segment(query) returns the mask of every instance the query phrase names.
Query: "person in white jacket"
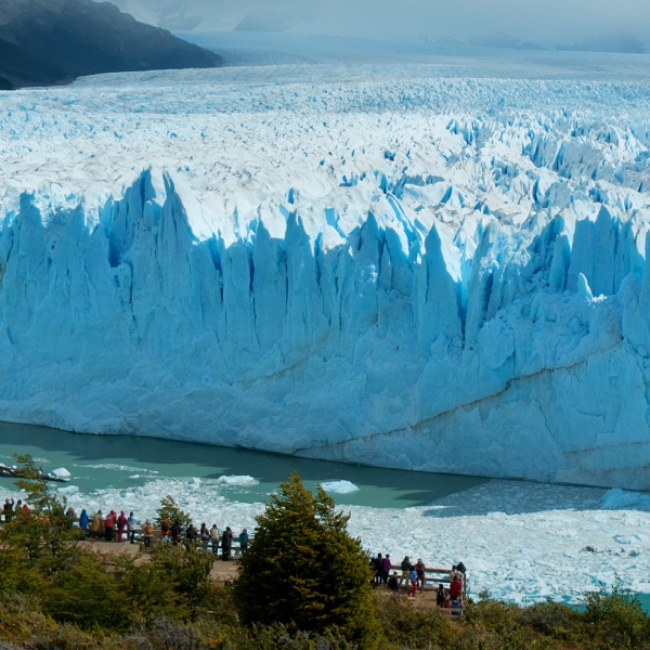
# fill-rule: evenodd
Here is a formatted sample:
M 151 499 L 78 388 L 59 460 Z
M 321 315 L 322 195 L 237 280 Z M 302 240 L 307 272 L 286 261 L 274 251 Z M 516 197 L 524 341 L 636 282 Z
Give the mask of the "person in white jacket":
M 134 512 L 130 512 L 130 514 L 127 520 L 127 528 L 129 536 L 130 542 L 131 544 L 135 544 L 135 534 L 139 527 L 139 523 L 134 516 Z

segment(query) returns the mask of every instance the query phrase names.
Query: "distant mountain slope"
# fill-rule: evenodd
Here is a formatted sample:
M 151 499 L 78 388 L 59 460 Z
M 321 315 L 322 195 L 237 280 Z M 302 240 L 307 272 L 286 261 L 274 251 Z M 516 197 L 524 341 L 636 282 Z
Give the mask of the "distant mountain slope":
M 63 82 L 84 75 L 112 72 L 160 69 L 201 68 L 220 66 L 223 61 L 218 55 L 172 36 L 168 31 L 138 22 L 130 15 L 121 13 L 117 7 L 107 2 L 99 4 L 88 0 L 3 0 L 0 4 L 0 89 L 33 85 L 46 85 Z

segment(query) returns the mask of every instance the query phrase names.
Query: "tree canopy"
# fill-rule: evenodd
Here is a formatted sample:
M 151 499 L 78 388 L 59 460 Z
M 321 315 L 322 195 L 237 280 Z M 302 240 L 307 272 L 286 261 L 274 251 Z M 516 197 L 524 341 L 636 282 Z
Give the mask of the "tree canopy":
M 348 516 L 336 511 L 333 499 L 320 487 L 315 495 L 305 488 L 297 474 L 292 474 L 287 481 L 282 483 L 278 494 L 273 495 L 264 513 L 257 517 L 258 528 L 248 550 L 242 557 L 240 573 L 234 588 L 234 597 L 244 622 L 267 624 L 281 623 L 301 630 L 321 632 L 335 631 L 356 642 L 364 650 L 374 649 L 378 644 L 379 628 L 371 592 L 372 573 L 360 540 L 352 538 L 347 531 Z

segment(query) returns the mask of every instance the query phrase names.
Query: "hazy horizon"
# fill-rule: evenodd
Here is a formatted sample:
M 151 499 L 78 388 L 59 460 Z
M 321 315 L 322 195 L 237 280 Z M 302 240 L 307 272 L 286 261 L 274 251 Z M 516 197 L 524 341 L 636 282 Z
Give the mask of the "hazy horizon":
M 528 47 L 537 45 L 548 48 L 580 46 L 587 49 L 625 51 L 641 51 L 650 45 L 650 3 L 640 0 L 621 0 L 617 4 L 607 0 L 534 0 L 494 0 L 488 4 L 477 0 L 403 0 L 399 7 L 386 3 L 367 0 L 333 0 L 326 5 L 312 0 L 280 0 L 270 3 L 259 0 L 242 0 L 235 5 L 224 0 L 187 0 L 181 5 L 170 5 L 168 0 L 112 0 L 122 9 L 140 20 L 174 30 L 226 31 L 236 29 L 247 29 L 255 31 L 288 32 L 384 39 L 424 39 L 442 42 L 455 42 L 483 44 L 507 44 Z

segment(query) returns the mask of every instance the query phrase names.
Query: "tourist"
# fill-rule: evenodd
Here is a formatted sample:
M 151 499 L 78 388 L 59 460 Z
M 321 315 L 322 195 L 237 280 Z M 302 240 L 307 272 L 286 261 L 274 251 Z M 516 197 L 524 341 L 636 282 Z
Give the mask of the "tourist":
M 226 527 L 222 537 L 222 560 L 227 561 L 231 559 L 233 535 L 232 531 L 230 527 Z
M 131 544 L 135 544 L 135 537 L 138 527 L 138 522 L 135 518 L 133 512 L 131 511 L 128 519 L 127 520 L 127 527 Z
M 23 502 L 21 511 L 22 513 L 23 518 L 28 518 L 30 515 L 30 509 L 27 503 Z
M 425 580 L 426 576 L 426 567 L 421 558 L 419 558 L 416 564 L 415 568 L 417 575 L 421 591 L 424 589 Z
M 401 564 L 401 568 L 402 572 L 399 582 L 401 586 L 404 582 L 408 585 L 410 577 L 410 572 L 413 567 L 410 561 L 408 556 L 405 556 Z
M 164 543 L 168 543 L 170 540 L 170 525 L 168 519 L 163 519 L 161 525 L 161 530 L 162 536 L 161 541 Z
M 240 548 L 242 553 L 246 550 L 247 550 L 248 546 L 249 536 L 246 528 L 244 528 L 239 537 Z
M 7 524 L 13 519 L 14 513 L 14 508 L 15 502 L 12 497 L 11 500 L 6 498 L 3 508 L 4 520 Z
M 89 528 L 91 535 L 95 537 L 99 537 L 101 533 L 103 525 L 103 516 L 101 510 L 98 510 L 96 514 L 94 515 Z
M 393 571 L 392 575 L 389 577 L 388 582 L 388 587 L 390 590 L 397 591 L 399 590 L 399 585 L 400 585 L 397 573 L 396 571 Z
M 117 516 L 114 510 L 111 510 L 108 515 L 104 521 L 105 537 L 106 541 L 111 542 L 113 538 L 114 527 L 116 522 Z
M 68 508 L 65 513 L 65 516 L 68 520 L 69 525 L 72 526 L 72 525 L 77 519 L 76 513 L 74 509 L 72 507 L 68 507 Z
M 461 560 L 456 566 L 456 570 L 462 574 L 464 576 L 466 572 L 466 568 L 463 562 Z
M 415 569 L 416 568 L 412 568 L 409 575 L 410 581 L 411 586 L 407 594 L 408 597 L 416 597 L 418 581 L 418 575 Z
M 455 573 L 450 585 L 450 595 L 453 603 L 457 601 L 461 595 L 462 591 L 462 584 L 459 573 Z
M 450 599 L 446 598 L 444 603 L 443 604 L 442 608 L 442 613 L 447 615 L 451 615 L 452 614 L 451 610 L 452 604 Z
M 22 514 L 22 507 L 23 503 L 22 500 L 19 499 L 16 504 L 15 506 L 14 513 L 15 515 L 19 515 Z
M 117 540 L 120 544 L 122 541 L 122 537 L 127 526 L 128 522 L 124 511 L 121 511 L 119 516 L 117 520 Z
M 144 546 L 148 548 L 151 546 L 152 541 L 154 532 L 154 528 L 149 519 L 146 519 L 143 526 L 143 538 Z
M 220 537 L 220 533 L 218 527 L 214 523 L 210 531 L 210 536 L 212 547 L 213 555 L 218 556 L 219 543 Z
M 390 559 L 390 555 L 386 554 L 383 561 L 382 582 L 386 584 L 392 568 L 392 563 Z
M 179 520 L 177 518 L 172 525 L 170 531 L 171 539 L 175 544 L 179 544 L 182 540 L 182 528 Z
M 198 536 L 195 528 L 191 522 L 186 530 L 186 544 L 188 549 L 196 547 L 196 541 Z
M 436 598 L 436 603 L 438 607 L 443 607 L 445 602 L 446 598 L 444 590 L 444 584 L 440 583 L 437 591 Z
M 203 551 L 208 551 L 210 539 L 210 533 L 205 523 L 202 523 L 200 532 L 200 536 L 202 544 Z
M 383 570 L 383 557 L 381 553 L 378 553 L 377 557 L 374 562 L 375 566 L 375 581 L 377 585 L 382 582 Z
M 82 535 L 81 539 L 84 540 L 86 539 L 87 529 L 89 522 L 89 516 L 86 509 L 82 509 L 79 519 L 79 527 L 81 531 Z

